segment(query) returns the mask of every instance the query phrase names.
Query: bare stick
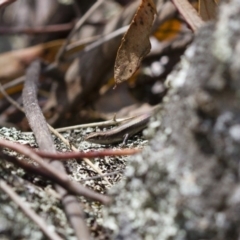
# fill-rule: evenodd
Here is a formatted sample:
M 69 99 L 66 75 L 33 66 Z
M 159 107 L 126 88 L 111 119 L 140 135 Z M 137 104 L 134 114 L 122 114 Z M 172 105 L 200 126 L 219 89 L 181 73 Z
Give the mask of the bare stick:
M 75 152 L 57 153 L 52 153 L 40 151 L 35 151 L 36 154 L 42 157 L 52 159 L 58 159 L 67 160 L 71 158 L 86 158 L 84 157 L 91 158 L 101 157 L 110 156 L 121 156 L 132 155 L 140 152 L 140 150 L 138 149 L 122 149 L 120 150 L 104 150 L 100 151 L 82 152 Z
M 49 34 L 59 32 L 64 32 L 69 31 L 72 29 L 73 25 L 73 23 L 67 23 L 63 24 L 59 24 L 46 26 L 41 26 L 32 28 L 24 27 L 11 27 L 13 28 L 5 27 L 0 27 L 0 33 L 3 34 L 26 34 L 30 35 L 45 34 Z
M 56 152 L 48 127 L 37 101 L 37 84 L 39 76 L 41 69 L 39 61 L 34 61 L 29 67 L 26 74 L 26 78 L 24 87 L 23 92 L 23 100 L 25 112 L 28 119 L 30 125 L 34 133 L 39 146 L 41 150 L 52 152 Z M 59 185 L 55 185 L 56 190 L 60 194 L 63 205 L 67 216 L 73 228 L 78 239 L 86 240 L 90 239 L 89 233 L 83 217 L 84 214 L 76 197 L 67 194 L 67 191 Z M 61 162 L 56 161 L 52 161 L 51 164 L 54 167 L 60 172 L 65 173 L 65 169 Z
M 11 81 L 6 83 L 3 85 L 2 86 L 4 90 L 8 90 L 7 89 L 15 86 L 24 82 L 25 78 L 25 76 L 21 76 L 21 77 L 15 79 Z
M 114 119 L 106 121 L 101 122 L 97 122 L 93 123 L 83 124 L 72 126 L 60 128 L 54 129 L 58 132 L 62 132 L 66 131 L 71 130 L 82 128 L 93 127 L 98 127 L 109 126 L 116 125 L 122 122 L 133 119 L 135 117 L 127 117 L 129 118 Z
M 126 32 L 129 27 L 129 25 L 122 27 L 110 33 L 108 33 L 100 37 L 95 42 L 91 43 L 85 47 L 85 48 L 81 51 L 85 53 L 90 51 L 109 41 L 114 38 L 124 34 Z M 72 54 L 67 54 L 70 55 L 65 58 L 65 54 L 64 56 L 64 60 L 71 60 L 77 56 L 79 56 L 79 52 L 76 52 Z M 67 45 L 69 46 L 66 48 L 68 52 L 71 47 L 72 49 L 72 45 L 74 46 L 74 43 L 72 44 Z
M 21 111 L 24 112 L 23 108 L 13 99 L 9 96 L 3 87 L 1 83 L 0 84 L 0 90 L 3 96 L 14 106 Z
M 56 56 L 55 62 L 57 63 L 61 61 L 62 56 L 63 56 L 67 46 L 69 43 L 74 34 L 78 31 L 83 24 L 93 13 L 104 1 L 105 0 L 99 0 L 94 4 L 92 6 L 82 17 L 76 24 L 70 33 L 68 37 L 58 52 Z
M 49 239 L 54 240 L 62 240 L 62 238 L 56 233 L 49 229 L 49 227 L 42 218 L 41 218 L 30 208 L 29 208 L 27 204 L 22 201 L 22 200 L 5 181 L 1 180 L 0 183 L 0 187 L 13 201 L 17 206 L 21 208 L 21 209 L 25 214 L 27 216 L 38 225 L 41 230 Z

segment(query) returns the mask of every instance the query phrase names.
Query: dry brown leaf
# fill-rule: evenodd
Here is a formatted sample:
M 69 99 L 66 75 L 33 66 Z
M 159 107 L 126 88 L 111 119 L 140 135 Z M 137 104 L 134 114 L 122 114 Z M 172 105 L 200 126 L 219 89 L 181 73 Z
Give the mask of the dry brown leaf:
M 198 13 L 195 9 L 190 3 L 188 0 L 172 0 L 172 1 L 176 7 L 187 23 L 193 31 L 197 31 L 202 25 L 203 27 L 204 22 Z
M 151 46 L 149 39 L 152 24 L 154 19 L 154 15 L 156 11 L 155 5 L 152 0 L 143 0 L 137 11 L 132 21 L 128 30 L 122 39 L 121 44 L 118 50 L 114 68 L 114 73 L 115 83 L 118 84 L 130 78 L 135 72 L 138 68 L 143 57 L 144 57 L 150 52 Z
M 218 0 L 199 0 L 199 13 L 203 20 L 206 21 L 216 18 L 216 9 L 218 5 Z

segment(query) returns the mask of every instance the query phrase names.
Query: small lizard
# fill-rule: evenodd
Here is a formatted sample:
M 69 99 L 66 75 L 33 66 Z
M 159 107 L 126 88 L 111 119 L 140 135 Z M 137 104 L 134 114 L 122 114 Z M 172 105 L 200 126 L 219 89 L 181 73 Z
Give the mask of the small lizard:
M 134 135 L 144 129 L 147 125 L 152 115 L 152 111 L 151 113 L 148 113 L 137 116 L 131 120 L 128 121 L 114 128 L 107 131 L 104 131 L 92 133 L 86 136 L 84 140 L 89 142 L 101 144 L 105 144 L 103 145 L 115 143 L 122 142 L 124 143 L 128 138 Z

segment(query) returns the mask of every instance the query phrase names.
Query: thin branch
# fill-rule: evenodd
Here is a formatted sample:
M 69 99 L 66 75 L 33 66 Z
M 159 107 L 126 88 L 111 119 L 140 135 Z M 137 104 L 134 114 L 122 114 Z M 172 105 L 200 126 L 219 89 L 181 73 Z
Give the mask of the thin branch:
M 25 113 L 28 119 L 30 125 L 35 135 L 38 144 L 40 149 L 46 151 L 52 152 L 56 152 L 53 141 L 50 134 L 49 129 L 38 104 L 37 97 L 37 84 L 41 69 L 40 61 L 36 61 L 32 62 L 27 71 L 25 83 L 23 91 L 23 101 L 24 105 Z M 79 240 L 86 240 L 90 239 L 89 231 L 83 218 L 83 212 L 78 201 L 76 197 L 67 194 L 66 190 L 60 186 L 56 184 L 55 187 L 57 191 L 60 195 L 66 214 L 74 230 L 76 235 Z M 61 173 L 66 174 L 63 164 L 57 161 L 52 161 L 51 164 L 54 167 Z
M 27 117 L 29 124 L 35 135 L 37 143 L 38 143 L 40 149 L 52 152 L 53 151 L 55 151 L 55 147 L 51 144 L 52 145 L 48 145 L 52 142 L 52 138 L 47 125 L 45 119 L 39 106 L 36 98 L 37 96 L 37 84 L 39 76 L 41 69 L 41 65 L 39 60 L 35 60 L 35 61 L 31 63 L 27 70 L 25 82 L 22 94 L 23 99 L 23 103 L 26 117 Z
M 76 24 L 70 33 L 68 37 L 58 52 L 56 56 L 55 62 L 57 63 L 61 61 L 62 56 L 63 56 L 67 46 L 69 43 L 71 39 L 74 35 L 80 28 L 83 24 L 93 13 L 104 1 L 105 0 L 99 0 L 94 4 L 92 6 L 82 17 Z
M 132 155 L 140 152 L 142 150 L 136 149 L 122 149 L 120 150 L 105 150 L 99 151 L 81 152 L 75 152 L 57 153 L 52 153 L 40 151 L 35 151 L 36 154 L 42 157 L 52 159 L 58 159 L 67 160 L 71 158 L 76 158 L 76 159 L 88 157 L 86 158 L 93 158 L 109 156 L 121 156 Z
M 14 106 L 19 110 L 22 112 L 24 112 L 24 109 L 13 99 L 9 96 L 3 87 L 1 83 L 0 84 L 0 91 L 5 98 Z
M 86 52 L 90 51 L 95 48 L 99 46 L 108 41 L 109 41 L 114 38 L 124 34 L 128 29 L 130 25 L 125 25 L 127 26 L 124 26 L 112 32 L 107 34 L 104 36 L 103 36 L 98 40 L 90 44 L 84 48 L 84 52 Z
M 65 32 L 70 31 L 73 27 L 73 23 L 64 23 L 66 24 L 61 24 L 45 26 L 41 26 L 32 28 L 24 27 L 10 27 L 12 28 L 6 27 L 0 27 L 0 33 L 3 34 L 23 34 L 34 35 L 45 34 L 49 34 L 59 32 Z
M 95 42 L 91 43 L 85 47 L 82 51 L 84 53 L 88 52 L 113 39 L 114 38 L 124 34 L 127 30 L 129 27 L 129 25 L 122 27 L 110 33 L 108 33 L 100 37 Z M 79 51 L 78 53 L 77 51 L 72 54 L 67 54 L 66 58 L 64 53 L 63 59 L 68 61 L 73 59 L 78 56 L 79 56 Z M 74 47 L 74 42 L 73 44 L 69 44 L 67 48 L 66 47 L 67 51 L 72 48 Z
M 58 132 L 63 132 L 67 131 L 72 130 L 83 128 L 94 127 L 101 127 L 108 126 L 117 125 L 125 121 L 133 119 L 135 117 L 127 117 L 129 118 L 114 119 L 101 122 L 90 123 L 77 125 L 66 127 L 54 129 Z
M 25 79 L 25 76 L 24 76 L 17 78 L 11 81 L 6 83 L 3 85 L 2 86 L 4 90 L 8 90 L 7 89 L 15 86 L 19 84 L 24 83 Z
M 14 191 L 5 181 L 1 180 L 0 181 L 0 187 L 12 200 L 17 206 L 21 208 L 25 215 L 29 217 L 32 221 L 36 223 L 37 225 L 41 230 L 49 239 L 54 240 L 62 240 L 62 238 L 56 233 L 49 229 L 49 227 L 42 218 L 41 218 L 30 208 L 28 206 Z

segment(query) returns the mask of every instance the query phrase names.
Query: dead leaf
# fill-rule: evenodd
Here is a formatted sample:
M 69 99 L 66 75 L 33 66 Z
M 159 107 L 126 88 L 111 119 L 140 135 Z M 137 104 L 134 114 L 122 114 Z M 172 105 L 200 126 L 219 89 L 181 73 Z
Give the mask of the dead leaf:
M 128 30 L 122 39 L 121 44 L 118 50 L 114 68 L 114 73 L 115 83 L 118 84 L 130 78 L 135 72 L 138 68 L 143 57 L 144 57 L 150 52 L 151 46 L 149 39 L 150 34 L 152 25 L 154 18 L 154 14 L 156 13 L 156 9 L 154 4 L 152 0 L 143 0 L 137 11 L 132 21 Z
M 194 32 L 198 30 L 202 25 L 203 27 L 204 22 L 201 17 L 195 9 L 190 3 L 188 0 L 172 0 L 172 1 L 176 7 L 187 23 Z
M 216 18 L 216 10 L 218 5 L 218 1 L 214 0 L 199 0 L 199 13 L 203 20 L 206 21 L 211 20 Z

